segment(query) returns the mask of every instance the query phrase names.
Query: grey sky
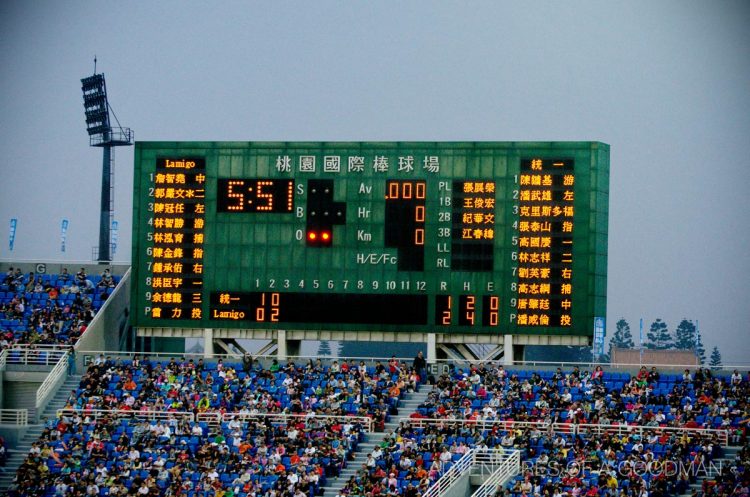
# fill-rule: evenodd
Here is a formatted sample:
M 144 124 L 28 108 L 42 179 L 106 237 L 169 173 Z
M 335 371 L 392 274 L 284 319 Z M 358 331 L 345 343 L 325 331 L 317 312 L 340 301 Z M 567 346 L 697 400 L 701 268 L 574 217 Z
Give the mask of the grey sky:
M 750 279 L 750 201 L 748 196 L 750 127 L 750 5 L 747 1 L 539 2 L 33 2 L 5 0 L 0 7 L 0 258 L 88 260 L 97 242 L 101 151 L 87 146 L 79 79 L 92 73 L 94 53 L 107 79 L 110 100 L 122 123 L 134 129 L 138 140 L 597 140 L 611 144 L 608 334 L 619 317 L 627 317 L 636 333 L 639 316 L 648 323 L 663 316 L 672 331 L 681 317 L 698 319 L 708 348 L 719 344 L 726 362 L 750 362 Z M 116 260 L 129 260 L 132 171 L 132 149 L 117 149 L 116 217 L 121 227 Z M 60 252 L 60 219 L 70 219 L 66 254 Z M 8 221 L 19 218 L 14 252 L 8 251 Z

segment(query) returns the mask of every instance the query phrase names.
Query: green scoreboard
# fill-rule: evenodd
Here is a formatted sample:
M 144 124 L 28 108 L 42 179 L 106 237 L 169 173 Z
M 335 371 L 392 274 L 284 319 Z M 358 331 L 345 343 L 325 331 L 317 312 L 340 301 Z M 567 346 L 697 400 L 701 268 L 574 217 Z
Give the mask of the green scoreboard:
M 609 146 L 599 142 L 137 142 L 135 152 L 132 318 L 138 328 L 214 328 L 498 334 L 593 335 L 594 318 L 606 316 Z

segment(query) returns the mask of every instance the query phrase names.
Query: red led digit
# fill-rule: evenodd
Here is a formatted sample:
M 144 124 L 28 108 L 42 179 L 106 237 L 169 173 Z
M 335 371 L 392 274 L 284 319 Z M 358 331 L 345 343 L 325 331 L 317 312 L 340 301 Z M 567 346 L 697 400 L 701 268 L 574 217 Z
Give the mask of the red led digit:
M 412 197 L 413 184 L 409 182 L 404 182 L 403 185 L 403 199 L 411 199 Z
M 239 191 L 244 185 L 244 181 L 240 180 L 233 181 L 229 181 L 227 184 L 227 189 L 226 194 L 227 198 L 232 198 L 237 200 L 237 205 L 229 206 L 228 209 L 230 211 L 240 211 L 244 210 L 244 194 L 240 192 L 233 190 L 235 186 Z
M 257 191 L 256 194 L 256 198 L 265 200 L 265 205 L 257 205 L 256 208 L 257 211 L 273 211 L 273 194 L 262 191 L 264 186 L 273 186 L 273 181 L 257 181 L 256 184 Z
M 415 207 L 415 221 L 418 222 L 424 222 L 425 220 L 425 206 L 421 205 Z
M 415 239 L 414 241 L 415 245 L 424 245 L 424 229 L 420 228 L 415 230 Z
M 399 197 L 399 184 L 396 182 L 392 182 L 388 184 L 388 198 L 391 199 L 398 199 Z
M 442 318 L 442 324 L 445 325 L 450 325 L 451 323 L 451 311 L 452 297 L 449 296 L 447 300 L 447 309 L 443 311 Z
M 416 185 L 416 199 L 425 199 L 425 195 L 426 183 L 422 182 L 417 182 Z
M 278 319 L 279 313 L 279 301 L 280 303 L 279 293 L 271 293 L 271 305 L 270 322 L 278 322 L 279 318 Z

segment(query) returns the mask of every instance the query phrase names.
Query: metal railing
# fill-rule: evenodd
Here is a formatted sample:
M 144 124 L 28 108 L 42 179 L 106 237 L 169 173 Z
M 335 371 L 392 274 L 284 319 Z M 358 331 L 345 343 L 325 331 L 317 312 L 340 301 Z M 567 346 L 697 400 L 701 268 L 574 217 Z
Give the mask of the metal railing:
M 536 422 L 532 421 L 496 420 L 486 420 L 480 419 L 474 420 L 439 418 L 400 418 L 399 422 L 405 422 L 413 426 L 422 428 L 430 425 L 447 426 L 466 426 L 483 430 L 490 430 L 496 427 L 506 431 L 511 430 L 528 428 L 537 429 L 544 431 L 553 431 L 557 433 L 573 433 L 575 429 L 574 423 L 552 423 L 541 421 Z
M 511 477 L 517 475 L 520 471 L 520 451 L 515 450 L 509 451 L 499 451 L 491 449 L 470 449 L 454 464 L 424 493 L 422 497 L 441 497 L 469 471 L 473 473 L 478 468 L 483 475 L 485 471 L 491 475 L 487 481 L 499 482 L 494 484 L 495 488 Z
M 484 465 L 488 465 L 495 470 L 472 495 L 472 497 L 489 497 L 494 495 L 499 487 L 506 484 L 509 480 L 520 473 L 520 451 L 515 450 L 502 453 L 495 451 L 483 451 L 477 454 L 477 463 Z
M 204 422 L 213 427 L 220 426 L 222 422 L 228 422 L 236 418 L 245 421 L 253 419 L 264 418 L 270 419 L 272 423 L 276 422 L 285 424 L 291 419 L 305 418 L 306 414 L 262 413 L 232 413 L 206 412 L 195 414 L 188 411 L 127 410 L 102 410 L 66 408 L 57 410 L 57 416 L 76 413 L 89 417 L 93 416 L 95 420 L 105 416 L 118 418 L 133 418 L 153 420 L 180 418 L 186 417 L 191 421 Z M 374 424 L 372 418 L 357 416 L 328 416 L 314 415 L 310 419 L 325 421 L 332 420 L 342 422 L 358 422 L 367 427 L 368 431 L 373 431 Z
M 41 366 L 47 366 L 56 365 L 59 361 L 61 357 L 66 355 L 69 346 L 51 345 L 16 345 L 8 349 L 6 355 L 5 364 Z
M 535 429 L 544 432 L 577 435 L 591 435 L 598 436 L 606 434 L 626 435 L 628 436 L 639 435 L 642 441 L 645 436 L 654 434 L 661 435 L 669 433 L 709 436 L 716 436 L 722 446 L 729 445 L 730 430 L 724 429 L 690 428 L 686 427 L 648 426 L 630 425 L 625 423 L 619 424 L 588 424 L 566 423 L 551 423 L 542 421 L 484 420 L 445 419 L 441 418 L 400 418 L 398 423 L 404 423 L 416 427 L 435 425 L 448 427 L 453 426 L 463 426 L 485 430 L 490 430 L 497 427 L 505 431 L 528 428 Z
M 7 360 L 8 354 L 8 349 L 3 349 L 0 353 L 0 371 L 4 371 L 6 367 Z
M 97 420 L 105 417 L 119 419 L 125 418 L 130 419 L 148 420 L 149 421 L 154 420 L 158 421 L 185 418 L 189 421 L 195 421 L 195 416 L 192 412 L 182 411 L 164 411 L 142 410 L 98 410 L 86 409 L 64 408 L 56 411 L 58 417 L 69 415 L 78 414 L 82 416 L 87 416 Z
M 346 415 L 342 416 L 322 415 L 315 414 L 311 416 L 306 413 L 297 414 L 283 413 L 256 413 L 229 412 L 221 414 L 220 422 L 227 422 L 233 419 L 238 418 L 242 421 L 261 418 L 268 419 L 271 423 L 282 424 L 287 424 L 290 420 L 295 419 L 317 421 L 333 421 L 343 423 L 359 423 L 365 428 L 367 432 L 373 432 L 375 428 L 375 424 L 372 418 L 365 416 L 352 416 Z M 198 414 L 197 419 L 202 419 L 203 414 Z M 205 413 L 206 415 L 217 414 L 219 413 Z
M 440 477 L 423 495 L 423 497 L 438 497 L 442 495 L 458 481 L 465 473 L 471 469 L 474 464 L 475 456 L 477 449 L 470 449 L 444 473 Z
M 28 426 L 28 409 L 0 409 L 0 424 L 5 425 Z
M 681 427 L 662 427 L 644 426 L 621 424 L 614 425 L 586 424 L 577 424 L 575 430 L 577 435 L 582 435 L 586 434 L 596 436 L 609 435 L 626 436 L 639 435 L 643 441 L 646 436 L 657 434 L 681 434 L 686 433 L 691 435 L 716 436 L 722 446 L 729 445 L 730 430 L 722 429 L 693 428 Z
M 67 370 L 69 357 L 67 353 L 62 354 L 64 355 L 59 356 L 56 364 L 36 391 L 36 407 L 37 415 L 45 408 L 50 399 L 67 377 Z
M 662 372 L 669 371 L 680 372 L 686 369 L 693 371 L 697 370 L 697 365 L 671 365 L 644 363 L 633 363 L 613 365 L 609 363 L 592 362 L 526 361 L 517 360 L 511 365 L 506 364 L 499 360 L 486 360 L 438 359 L 434 365 L 441 366 L 454 365 L 456 369 L 469 367 L 471 365 L 478 366 L 482 364 L 503 367 L 510 370 L 520 369 L 525 370 L 531 369 L 536 366 L 548 370 L 560 367 L 565 371 L 577 367 L 583 371 L 588 370 L 592 371 L 597 366 L 601 366 L 612 372 L 622 373 L 631 370 L 635 372 L 644 366 L 651 367 L 656 367 Z M 174 358 L 197 359 L 201 358 L 205 361 L 214 362 L 220 359 L 238 363 L 242 361 L 242 354 L 226 354 L 212 353 L 209 358 L 203 353 L 147 352 L 132 352 L 97 350 L 88 348 L 79 340 L 76 346 L 76 350 L 83 355 L 91 355 L 95 356 L 102 354 L 106 356 L 131 358 L 134 354 L 160 360 Z M 361 360 L 368 366 L 374 366 L 378 361 L 386 364 L 392 357 L 363 357 L 357 356 L 335 357 L 322 357 L 318 355 L 300 355 L 298 356 L 288 356 L 282 363 L 293 361 L 297 367 L 304 367 L 308 360 L 320 359 L 329 364 L 335 361 L 358 365 Z M 736 369 L 741 372 L 750 372 L 750 361 L 749 363 L 724 365 L 719 370 L 726 372 Z M 274 354 L 251 354 L 252 358 L 269 363 L 279 357 Z M 412 366 L 413 358 L 395 358 L 400 362 Z M 711 369 L 705 366 L 698 366 L 703 369 Z

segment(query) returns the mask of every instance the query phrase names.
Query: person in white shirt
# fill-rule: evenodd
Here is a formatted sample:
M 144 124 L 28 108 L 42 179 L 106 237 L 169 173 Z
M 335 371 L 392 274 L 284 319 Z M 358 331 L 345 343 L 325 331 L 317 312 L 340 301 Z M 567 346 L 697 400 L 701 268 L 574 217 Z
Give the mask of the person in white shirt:
M 445 446 L 444 448 L 443 446 L 443 450 L 440 454 L 439 458 L 441 463 L 445 464 L 451 461 L 452 459 L 452 455 Z

